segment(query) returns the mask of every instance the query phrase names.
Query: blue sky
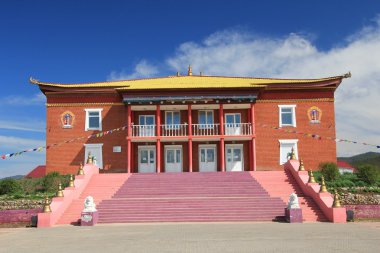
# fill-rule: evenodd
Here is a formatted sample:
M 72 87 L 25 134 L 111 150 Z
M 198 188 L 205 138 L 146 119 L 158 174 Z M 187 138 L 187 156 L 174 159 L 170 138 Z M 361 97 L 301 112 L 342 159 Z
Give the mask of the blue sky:
M 37 87 L 27 83 L 30 75 L 39 80 L 64 83 L 71 83 L 154 76 L 165 76 L 180 71 L 185 72 L 187 64 L 192 64 L 194 72 L 202 71 L 206 74 L 247 76 L 308 78 L 339 75 L 352 70 L 353 78 L 344 81 L 336 93 L 337 137 L 380 144 L 380 117 L 378 112 L 380 91 L 380 1 L 357 1 L 250 1 L 246 0 L 222 1 L 153 1 L 15 1 L 0 1 L 0 84 L 2 89 L 0 101 L 0 154 L 10 153 L 44 145 L 45 139 L 45 101 Z M 0 161 L 0 177 L 26 173 L 38 164 L 44 164 L 44 153 L 33 152 Z M 355 144 L 338 144 L 339 155 L 350 155 L 362 152 L 379 150 Z

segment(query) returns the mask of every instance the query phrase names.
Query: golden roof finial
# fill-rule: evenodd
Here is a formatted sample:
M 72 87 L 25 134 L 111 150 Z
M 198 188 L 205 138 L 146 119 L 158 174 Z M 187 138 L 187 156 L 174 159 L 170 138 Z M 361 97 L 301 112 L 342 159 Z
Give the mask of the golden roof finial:
M 340 197 L 336 189 L 334 191 L 334 199 L 333 206 L 334 208 L 338 208 L 341 207 L 340 198 Z
M 296 160 L 296 155 L 295 154 L 294 147 L 292 147 L 291 152 L 290 160 L 291 159 L 292 160 Z
M 69 185 L 69 187 L 75 187 L 74 180 L 74 178 L 72 174 L 70 174 Z
M 176 74 L 177 77 L 180 76 L 180 72 L 178 70 Z
M 309 179 L 308 183 L 316 183 L 313 173 L 313 172 L 311 169 L 309 172 Z
M 349 72 L 343 75 L 343 78 L 351 78 L 351 73 L 349 70 Z
M 78 175 L 84 175 L 83 165 L 81 161 L 80 166 L 78 171 Z
M 300 159 L 299 171 L 305 171 L 304 162 L 303 164 L 303 159 Z
M 192 76 L 192 69 L 191 65 L 189 65 L 188 70 L 188 76 Z
M 58 190 L 56 196 L 59 197 L 64 197 L 64 194 L 62 189 L 62 185 L 60 182 L 58 185 Z
M 321 181 L 322 179 L 321 185 L 320 192 L 327 192 L 327 190 L 325 180 L 323 175 L 322 174 Z
M 45 198 L 43 209 L 43 213 L 49 213 L 51 212 L 51 208 L 50 207 L 51 201 L 47 195 Z

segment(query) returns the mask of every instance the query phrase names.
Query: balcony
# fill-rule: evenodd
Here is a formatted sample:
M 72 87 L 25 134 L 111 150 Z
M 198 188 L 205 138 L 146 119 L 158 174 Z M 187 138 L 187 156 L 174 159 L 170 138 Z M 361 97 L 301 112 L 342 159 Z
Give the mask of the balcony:
M 247 136 L 252 134 L 252 123 L 224 123 L 224 135 Z M 220 135 L 220 124 L 191 124 L 192 136 L 213 136 Z M 188 124 L 175 124 L 171 125 L 161 125 L 161 136 L 168 137 L 181 137 L 189 135 L 188 130 Z M 156 136 L 156 125 L 132 125 L 131 128 L 133 137 L 152 137 Z

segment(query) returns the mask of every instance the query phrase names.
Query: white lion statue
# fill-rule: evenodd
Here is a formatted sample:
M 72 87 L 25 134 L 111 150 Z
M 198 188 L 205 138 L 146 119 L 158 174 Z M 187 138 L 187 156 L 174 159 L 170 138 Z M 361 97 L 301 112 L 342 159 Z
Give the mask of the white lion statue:
M 94 203 L 94 198 L 91 196 L 89 196 L 85 198 L 84 203 L 84 207 L 83 212 L 95 212 L 97 211 L 95 201 Z
M 297 194 L 293 193 L 291 194 L 290 194 L 287 208 L 289 209 L 293 209 L 300 208 Z

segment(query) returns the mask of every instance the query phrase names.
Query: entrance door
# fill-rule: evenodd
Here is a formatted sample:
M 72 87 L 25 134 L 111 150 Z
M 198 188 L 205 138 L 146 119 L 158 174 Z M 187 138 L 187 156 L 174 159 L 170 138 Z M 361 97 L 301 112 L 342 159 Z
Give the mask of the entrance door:
M 244 162 L 243 153 L 243 145 L 241 144 L 236 144 L 232 145 L 226 145 L 226 150 L 225 154 L 226 158 L 226 171 L 243 171 L 243 160 Z
M 139 118 L 139 136 L 155 136 L 155 116 L 153 115 L 140 115 Z
M 103 169 L 102 152 L 102 148 L 103 144 L 84 144 L 85 148 L 85 153 L 84 164 L 88 163 L 87 162 L 88 154 L 91 153 L 91 157 L 92 156 L 95 158 L 94 163 L 96 165 L 101 169 Z
M 138 172 L 141 173 L 152 173 L 156 172 L 156 147 L 154 146 L 139 146 L 138 149 Z
M 240 113 L 226 113 L 225 116 L 225 134 L 228 135 L 240 135 L 241 133 L 241 124 L 240 126 L 241 121 L 241 117 Z
M 216 145 L 200 145 L 199 148 L 199 171 L 202 172 L 212 172 L 217 171 L 216 154 Z
M 171 145 L 169 146 L 165 146 L 165 172 L 182 172 L 182 146 L 175 145 Z

